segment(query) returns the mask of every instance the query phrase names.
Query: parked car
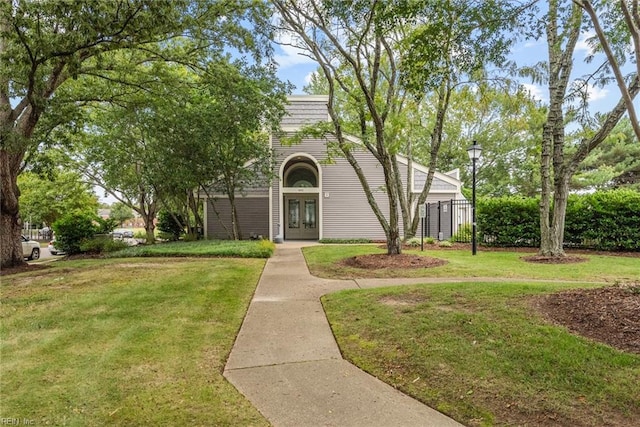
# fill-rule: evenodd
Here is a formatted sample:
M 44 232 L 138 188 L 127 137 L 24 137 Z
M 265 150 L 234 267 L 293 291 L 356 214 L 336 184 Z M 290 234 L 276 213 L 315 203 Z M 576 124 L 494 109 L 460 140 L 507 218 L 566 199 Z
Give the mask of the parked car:
M 39 259 L 40 255 L 40 246 L 39 242 L 29 239 L 24 236 L 21 236 L 21 239 L 23 256 L 29 260 L 35 260 Z
M 113 231 L 112 236 L 113 234 L 114 239 L 121 240 L 124 238 L 133 238 L 135 233 L 131 230 L 121 229 L 117 229 Z
M 52 256 L 53 255 L 65 255 L 65 252 L 60 250 L 55 247 L 55 239 L 53 240 L 51 240 L 48 245 L 48 249 Z

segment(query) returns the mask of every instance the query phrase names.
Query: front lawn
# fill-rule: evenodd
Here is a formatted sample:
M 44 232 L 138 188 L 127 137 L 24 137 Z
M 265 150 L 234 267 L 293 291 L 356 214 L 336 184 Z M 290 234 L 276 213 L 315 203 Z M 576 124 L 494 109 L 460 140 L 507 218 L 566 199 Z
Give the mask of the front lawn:
M 323 304 L 344 357 L 384 381 L 467 425 L 542 425 L 633 426 L 640 418 L 640 355 L 620 351 L 570 333 L 564 328 L 544 320 L 533 307 L 533 296 L 573 287 L 596 286 L 592 284 L 492 283 L 469 283 L 426 285 L 366 290 L 351 290 L 325 296 Z M 625 261 L 620 268 L 609 256 L 604 275 L 631 268 Z M 518 264 L 515 260 L 489 262 L 481 274 L 488 275 L 492 266 Z M 447 256 L 454 262 L 461 262 L 462 255 L 446 252 L 437 256 Z M 495 259 L 489 254 L 481 253 L 478 259 Z M 557 279 L 572 277 L 577 273 L 567 272 Z M 499 254 L 498 260 L 511 259 L 507 254 Z M 446 274 L 461 270 L 460 266 Z
M 622 426 L 633 425 L 640 417 L 640 355 L 622 351 L 580 336 L 548 320 L 538 311 L 535 298 L 568 289 L 597 287 L 616 283 L 629 284 L 630 300 L 640 299 L 637 293 L 640 268 L 639 258 L 581 254 L 588 260 L 573 264 L 535 264 L 522 261 L 523 252 L 481 251 L 475 257 L 468 251 L 445 249 L 412 250 L 407 253 L 446 260 L 447 264 L 431 268 L 358 268 L 347 265 L 344 260 L 355 256 L 384 253 L 377 245 L 326 246 L 305 247 L 304 252 L 310 270 L 318 276 L 338 279 L 424 277 L 432 284 L 345 291 L 323 297 L 323 304 L 335 336 L 345 358 L 384 381 L 467 425 L 547 425 Z M 633 330 L 637 315 L 629 320 L 619 319 L 620 326 Z M 437 283 L 438 279 L 460 279 L 460 283 Z M 624 337 L 635 337 L 628 330 Z
M 311 273 L 320 277 L 336 279 L 400 277 L 438 277 L 475 278 L 479 277 L 509 279 L 566 280 L 610 282 L 640 279 L 640 258 L 593 255 L 584 255 L 589 261 L 576 264 L 537 264 L 525 262 L 520 259 L 526 253 L 497 251 L 480 251 L 476 256 L 472 256 L 470 251 L 429 248 L 423 252 L 419 250 L 404 251 L 404 253 L 434 257 L 448 261 L 445 265 L 433 268 L 367 270 L 344 265 L 340 260 L 359 255 L 386 252 L 377 245 L 321 245 L 304 248 L 304 254 Z
M 137 258 L 132 259 L 83 260 L 52 263 L 51 267 L 2 277 L 1 292 L 2 307 L 1 388 L 2 416 L 30 420 L 36 425 L 268 425 L 266 421 L 240 393 L 222 377 L 222 371 L 264 265 L 264 259 L 201 259 Z

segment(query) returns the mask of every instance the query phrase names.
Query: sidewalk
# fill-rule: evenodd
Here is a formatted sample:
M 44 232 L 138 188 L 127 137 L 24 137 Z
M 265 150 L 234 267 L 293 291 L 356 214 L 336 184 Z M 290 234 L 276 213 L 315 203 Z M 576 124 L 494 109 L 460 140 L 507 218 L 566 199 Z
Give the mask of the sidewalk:
M 268 260 L 241 329 L 225 367 L 224 376 L 275 426 L 461 426 L 457 422 L 413 399 L 357 368 L 343 359 L 333 336 L 319 299 L 324 294 L 344 289 L 361 287 L 355 281 L 319 279 L 310 275 L 300 248 L 306 244 L 286 243 L 277 246 L 274 256 Z M 382 286 L 382 283 L 368 283 L 363 287 Z

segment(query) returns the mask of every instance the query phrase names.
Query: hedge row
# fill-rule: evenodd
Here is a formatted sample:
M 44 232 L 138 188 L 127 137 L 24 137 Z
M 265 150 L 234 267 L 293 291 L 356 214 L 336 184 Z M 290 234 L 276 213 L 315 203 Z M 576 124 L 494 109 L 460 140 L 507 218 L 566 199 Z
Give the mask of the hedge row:
M 614 190 L 583 195 L 569 195 L 565 228 L 565 247 L 582 247 L 603 250 L 630 251 L 640 251 L 640 193 L 632 190 Z M 539 214 L 539 198 L 504 197 L 478 200 L 477 221 L 480 242 L 487 245 L 500 246 L 513 246 L 538 247 L 540 243 Z

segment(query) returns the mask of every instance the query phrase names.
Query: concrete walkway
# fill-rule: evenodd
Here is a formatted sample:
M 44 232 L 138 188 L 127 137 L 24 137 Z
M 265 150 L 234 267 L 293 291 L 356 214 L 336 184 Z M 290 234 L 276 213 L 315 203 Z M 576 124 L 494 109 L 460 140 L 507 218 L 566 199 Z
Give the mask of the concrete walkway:
M 306 244 L 286 243 L 278 246 L 273 257 L 268 260 L 244 321 L 225 368 L 224 375 L 275 426 L 461 426 L 457 422 L 413 399 L 357 368 L 343 359 L 337 346 L 320 302 L 322 294 L 350 288 L 384 286 L 389 281 L 357 281 L 327 280 L 313 277 L 308 270 L 300 248 Z M 413 279 L 413 284 L 426 281 Z

